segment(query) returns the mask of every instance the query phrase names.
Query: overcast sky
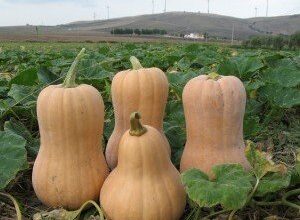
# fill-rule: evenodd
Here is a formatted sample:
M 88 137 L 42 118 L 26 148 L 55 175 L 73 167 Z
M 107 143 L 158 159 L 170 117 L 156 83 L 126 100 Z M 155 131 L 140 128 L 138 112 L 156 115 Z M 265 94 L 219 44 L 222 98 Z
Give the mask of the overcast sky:
M 97 19 L 107 19 L 107 7 L 109 4 L 109 10 L 110 18 L 136 15 L 152 13 L 152 0 L 0 0 L 0 26 L 23 25 L 27 24 L 38 25 L 52 25 L 61 24 L 81 20 L 93 20 L 94 12 Z M 258 16 L 266 16 L 266 10 L 267 0 L 210 0 L 210 13 L 246 18 L 255 16 L 255 9 L 257 6 Z M 300 0 L 269 0 L 269 16 L 273 16 L 295 14 L 300 14 Z M 176 11 L 207 12 L 207 0 L 167 0 L 167 11 Z M 155 13 L 163 12 L 165 0 L 154 0 L 155 7 Z

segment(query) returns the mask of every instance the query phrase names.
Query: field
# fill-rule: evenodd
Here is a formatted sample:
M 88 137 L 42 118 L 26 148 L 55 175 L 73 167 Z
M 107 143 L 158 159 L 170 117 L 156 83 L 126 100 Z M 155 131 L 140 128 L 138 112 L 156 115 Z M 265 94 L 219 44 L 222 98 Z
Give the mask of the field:
M 168 102 L 164 122 L 164 130 L 172 149 L 172 162 L 178 167 L 186 138 L 184 117 L 181 97 L 183 88 L 188 80 L 198 75 L 216 71 L 222 75 L 235 75 L 242 80 L 247 92 L 247 102 L 244 120 L 244 139 L 253 141 L 250 147 L 252 153 L 262 160 L 254 163 L 254 169 L 250 173 L 239 171 L 241 175 L 213 180 L 201 180 L 209 186 L 214 183 L 214 187 L 221 189 L 222 196 L 211 193 L 209 199 L 195 193 L 189 184 L 195 177 L 187 173 L 183 178 L 190 200 L 182 219 L 198 219 L 205 216 L 220 219 L 226 219 L 230 213 L 235 214 L 240 219 L 300 219 L 300 157 L 299 149 L 300 139 L 300 51 L 247 50 L 234 48 L 228 46 L 190 43 L 183 44 L 175 43 L 35 43 L 0 43 L 0 194 L 0 219 L 15 219 L 15 208 L 3 193 L 8 193 L 18 200 L 23 216 L 30 219 L 38 212 L 52 211 L 40 203 L 35 196 L 31 182 L 31 170 L 39 148 L 39 136 L 36 112 L 36 99 L 40 91 L 48 85 L 61 83 L 72 62 L 81 48 L 86 47 L 87 54 L 79 65 L 77 83 L 91 84 L 100 91 L 105 103 L 105 119 L 104 140 L 106 144 L 114 126 L 114 117 L 111 100 L 110 85 L 114 74 L 119 71 L 130 68 L 129 56 L 136 56 L 144 67 L 160 67 L 167 75 L 170 86 Z M 95 215 L 96 211 L 92 208 L 82 213 L 84 219 L 96 219 L 88 216 Z M 242 193 L 240 182 L 249 182 L 249 189 Z M 215 191 L 213 187 L 203 189 L 209 192 Z M 254 188 L 255 178 L 261 182 Z M 238 169 L 237 165 L 231 165 L 230 170 Z M 257 174 L 259 169 L 263 172 L 261 176 Z M 238 180 L 229 182 L 229 178 Z M 223 188 L 227 184 L 232 187 Z M 233 201 L 229 206 L 228 200 Z M 200 197 L 202 203 L 197 202 Z

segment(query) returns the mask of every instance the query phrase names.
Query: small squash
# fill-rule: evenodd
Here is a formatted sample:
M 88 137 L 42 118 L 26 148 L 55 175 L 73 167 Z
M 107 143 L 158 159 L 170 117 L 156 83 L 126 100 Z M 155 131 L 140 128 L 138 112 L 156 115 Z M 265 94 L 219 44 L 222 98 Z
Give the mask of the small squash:
M 104 117 L 104 106 L 102 98 L 99 92 L 92 86 L 83 84 L 79 85 L 75 85 L 75 77 L 76 67 L 80 59 L 84 53 L 84 48 L 76 58 L 69 71 L 63 84 L 61 85 L 51 85 L 42 90 L 38 97 L 37 104 L 37 114 L 40 132 L 41 144 L 37 157 L 34 164 L 32 177 L 33 187 L 38 198 L 45 204 L 52 207 L 63 207 L 69 209 L 77 209 L 88 200 L 98 200 L 101 187 L 108 174 L 108 168 L 102 150 L 102 143 L 101 139 L 103 131 Z
M 163 71 L 157 68 L 143 68 L 136 57 L 131 57 L 130 60 L 134 69 L 130 70 L 126 70 L 118 73 L 114 76 L 112 83 L 111 91 L 115 117 L 115 126 L 112 134 L 108 141 L 105 154 L 108 165 L 111 169 L 115 168 L 117 164 L 119 142 L 122 136 L 130 127 L 128 119 L 133 111 L 139 111 L 143 116 L 142 123 L 155 127 L 164 137 L 168 141 L 163 132 L 163 118 L 168 95 L 168 81 Z M 165 146 L 170 155 L 170 146 L 166 144 Z
M 131 126 L 130 130 L 126 131 L 120 142 L 117 167 L 113 170 L 104 183 L 100 195 L 100 202 L 108 219 L 115 220 L 175 220 L 180 218 L 184 210 L 186 201 L 186 195 L 183 186 L 181 182 L 180 175 L 176 168 L 174 167 L 166 150 L 166 143 L 160 132 L 156 129 L 148 125 L 143 126 L 140 122 L 140 115 L 136 112 L 131 115 L 130 120 Z
M 222 76 L 215 73 L 210 73 L 212 74 L 199 76 L 189 81 L 185 87 L 183 93 L 183 99 L 184 111 L 186 122 L 187 140 L 181 160 L 180 168 L 181 172 L 191 168 L 197 168 L 211 175 L 211 169 L 213 165 L 228 163 L 241 163 L 246 168 L 250 167 L 244 154 L 243 126 L 243 122 L 246 100 L 246 93 L 242 82 L 237 77 L 231 76 Z

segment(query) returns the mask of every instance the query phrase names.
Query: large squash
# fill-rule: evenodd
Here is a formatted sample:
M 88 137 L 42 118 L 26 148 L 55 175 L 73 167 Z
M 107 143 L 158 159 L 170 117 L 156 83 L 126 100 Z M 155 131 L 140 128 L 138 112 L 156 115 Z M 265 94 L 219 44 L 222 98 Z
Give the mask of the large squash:
M 118 148 L 120 140 L 125 131 L 130 128 L 128 119 L 133 111 L 139 111 L 143 116 L 142 123 L 155 127 L 164 137 L 167 140 L 163 132 L 163 117 L 168 95 L 168 82 L 164 72 L 157 68 L 143 68 L 139 62 L 135 57 L 131 57 L 130 60 L 134 69 L 130 70 L 127 70 L 117 73 L 113 79 L 112 84 L 111 91 L 115 117 L 115 126 L 106 148 L 106 158 L 108 165 L 111 169 L 115 168 L 117 164 L 118 152 Z M 166 149 L 170 152 L 170 147 L 166 144 Z
M 115 220 L 175 220 L 180 218 L 184 210 L 186 199 L 185 191 L 181 182 L 179 173 L 172 163 L 168 153 L 165 149 L 167 147 L 165 140 L 157 129 L 147 125 L 143 126 L 139 121 L 140 117 L 138 113 L 133 113 L 130 120 L 131 124 L 130 130 L 126 131 L 120 142 L 117 167 L 113 170 L 104 183 L 100 195 L 100 202 L 108 219 Z
M 93 87 L 85 84 L 79 85 L 75 85 L 75 78 L 76 66 L 84 52 L 84 48 L 77 57 L 71 67 L 67 75 L 65 82 L 61 85 L 51 85 L 42 90 L 37 101 L 37 112 L 41 141 L 40 149 L 33 167 L 32 181 L 35 192 L 38 198 L 45 204 L 52 207 L 64 207 L 68 209 L 78 209 L 86 200 L 98 200 L 100 189 L 108 173 L 108 168 L 102 150 L 102 138 L 104 119 L 104 106 L 102 98 L 99 92 Z
M 186 122 L 187 140 L 181 160 L 180 168 L 181 172 L 191 168 L 197 168 L 211 175 L 211 169 L 213 165 L 228 163 L 240 163 L 246 168 L 250 167 L 244 155 L 243 124 L 243 119 L 246 101 L 246 93 L 242 82 L 237 77 L 231 76 L 222 76 L 215 73 L 199 76 L 189 81 L 185 87 L 183 93 L 183 99 L 184 111 Z

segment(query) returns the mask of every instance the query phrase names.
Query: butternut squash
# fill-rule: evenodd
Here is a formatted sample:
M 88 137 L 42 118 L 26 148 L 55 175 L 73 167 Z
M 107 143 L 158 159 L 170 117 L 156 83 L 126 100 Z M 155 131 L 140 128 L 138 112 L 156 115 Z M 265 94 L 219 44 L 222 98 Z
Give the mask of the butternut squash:
M 211 175 L 211 169 L 213 165 L 228 163 L 240 163 L 246 168 L 250 167 L 244 155 L 243 122 L 246 100 L 246 93 L 242 82 L 237 77 L 231 76 L 222 76 L 215 73 L 210 73 L 212 74 L 199 76 L 190 80 L 185 87 L 183 93 L 183 99 L 184 111 L 186 122 L 187 140 L 181 160 L 180 168 L 181 172 L 191 168 L 197 168 Z
M 69 209 L 77 209 L 88 200 L 98 200 L 100 189 L 104 181 L 108 174 L 108 168 L 102 150 L 102 144 L 101 140 L 103 131 L 104 117 L 104 106 L 102 98 L 99 92 L 92 86 L 83 84 L 79 85 L 75 85 L 75 75 L 78 62 L 84 53 L 84 48 L 76 58 L 69 71 L 63 84 L 61 85 L 51 85 L 42 90 L 38 97 L 37 104 L 37 116 L 39 125 L 41 144 L 33 169 L 32 180 L 34 189 L 37 196 L 44 204 L 53 207 L 63 207 Z
M 163 132 L 163 118 L 168 95 L 168 82 L 164 72 L 157 68 L 143 68 L 136 57 L 131 57 L 130 60 L 134 69 L 130 70 L 126 70 L 118 73 L 113 78 L 111 90 L 113 107 L 114 107 L 115 122 L 115 126 L 112 134 L 108 141 L 105 154 L 108 165 L 111 169 L 115 168 L 117 164 L 118 152 L 118 148 L 120 140 L 125 131 L 129 129 L 129 123 L 128 119 L 133 111 L 139 111 L 143 116 L 142 122 L 156 128 L 164 137 L 167 142 L 167 140 Z M 167 144 L 165 146 L 170 155 L 170 146 Z
M 130 118 L 131 125 L 130 130 L 126 131 L 120 141 L 117 167 L 113 170 L 104 183 L 100 195 L 100 202 L 108 219 L 115 220 L 175 220 L 180 218 L 184 210 L 186 201 L 186 195 L 180 179 L 180 175 L 176 168 L 174 167 L 166 150 L 166 141 L 158 130 L 153 127 L 147 125 L 143 126 L 140 122 L 140 116 L 137 112 L 133 112 Z

